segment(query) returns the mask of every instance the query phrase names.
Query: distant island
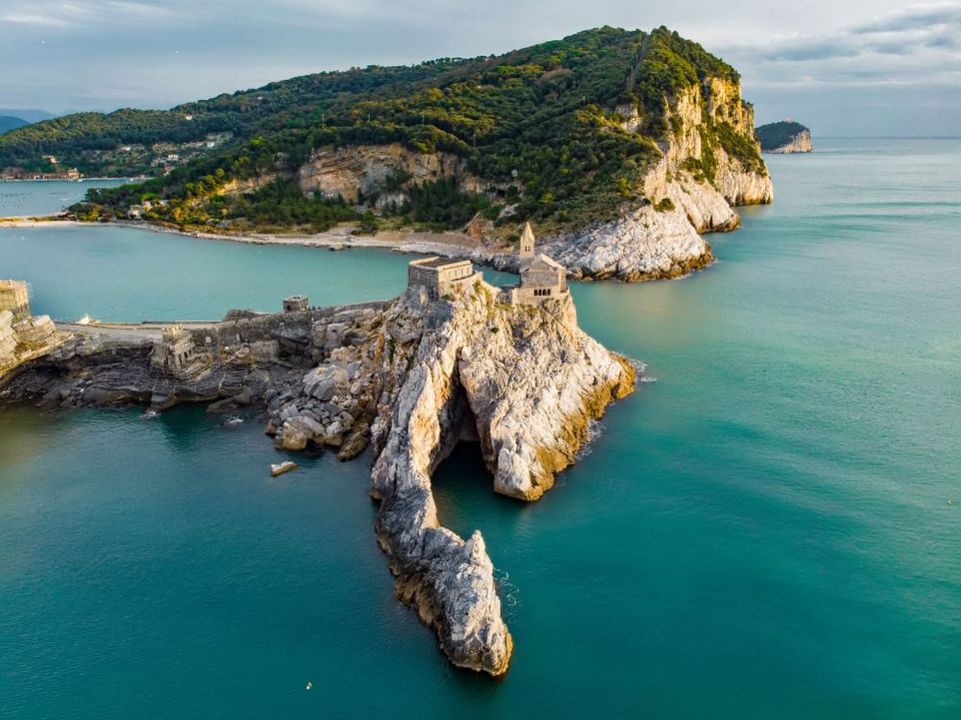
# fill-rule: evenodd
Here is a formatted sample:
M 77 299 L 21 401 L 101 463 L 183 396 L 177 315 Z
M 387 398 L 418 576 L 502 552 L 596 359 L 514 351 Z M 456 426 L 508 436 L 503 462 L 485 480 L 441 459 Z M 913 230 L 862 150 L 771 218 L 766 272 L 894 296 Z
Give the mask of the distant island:
M 777 154 L 810 153 L 813 149 L 809 128 L 799 123 L 789 120 L 785 120 L 760 126 L 754 132 L 763 152 Z
M 544 237 L 543 250 L 575 278 L 638 280 L 679 277 L 714 262 L 703 233 L 734 230 L 741 223 L 734 206 L 772 202 L 773 190 L 754 132 L 753 107 L 742 99 L 739 72 L 695 43 L 661 26 L 649 32 L 601 27 L 501 55 L 462 59 L 442 58 L 411 66 L 373 66 L 304 76 L 163 110 L 119 110 L 110 114 L 78 113 L 30 125 L 0 136 L 0 174 L 50 173 L 74 168 L 84 176 L 154 176 L 144 182 L 89 192 L 88 201 L 70 209 L 79 221 L 136 221 L 198 234 L 318 234 L 349 225 L 355 233 L 453 231 L 471 240 L 447 252 L 511 269 L 524 221 L 536 222 Z

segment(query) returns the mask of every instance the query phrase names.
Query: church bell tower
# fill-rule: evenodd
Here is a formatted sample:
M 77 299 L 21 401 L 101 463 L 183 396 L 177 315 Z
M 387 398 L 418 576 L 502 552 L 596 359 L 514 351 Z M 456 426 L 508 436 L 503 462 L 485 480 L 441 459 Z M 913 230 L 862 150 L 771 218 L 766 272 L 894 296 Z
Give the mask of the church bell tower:
M 530 223 L 526 222 L 520 239 L 519 250 L 519 257 L 521 261 L 530 260 L 534 255 L 535 238 Z

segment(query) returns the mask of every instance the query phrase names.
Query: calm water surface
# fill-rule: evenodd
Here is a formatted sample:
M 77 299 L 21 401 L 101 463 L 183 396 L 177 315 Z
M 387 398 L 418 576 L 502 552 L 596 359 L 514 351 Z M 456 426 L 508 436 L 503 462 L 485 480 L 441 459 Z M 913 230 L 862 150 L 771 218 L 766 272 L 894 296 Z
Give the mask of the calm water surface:
M 21 718 L 340 717 L 388 713 L 394 717 L 637 716 L 695 718 L 961 718 L 961 236 L 961 143 L 954 141 L 822 141 L 812 156 L 768 157 L 778 199 L 772 207 L 745 210 L 742 230 L 710 239 L 721 262 L 690 279 L 641 285 L 581 284 L 574 287 L 582 326 L 611 347 L 648 362 L 653 381 L 610 411 L 592 451 L 539 503 L 528 507 L 493 495 L 474 448 L 462 447 L 440 470 L 435 487 L 442 519 L 462 535 L 480 527 L 501 577 L 506 616 L 518 646 L 508 678 L 498 683 L 452 669 L 412 613 L 393 600 L 391 579 L 373 537 L 366 462 L 297 457 L 304 469 L 271 481 L 265 467 L 278 458 L 255 417 L 232 429 L 197 408 L 180 408 L 148 422 L 135 411 L 0 411 L 0 716 Z M 318 304 L 389 296 L 403 287 L 406 258 L 387 253 L 242 246 L 112 228 L 0 230 L 0 275 L 31 279 L 36 310 L 58 316 L 210 318 L 235 305 L 271 309 L 285 293 L 307 291 Z
M 122 184 L 127 180 L 108 180 L 52 181 L 0 181 L 0 217 L 10 217 L 51 214 L 58 212 L 66 207 L 84 199 L 87 190 L 94 188 L 113 187 Z

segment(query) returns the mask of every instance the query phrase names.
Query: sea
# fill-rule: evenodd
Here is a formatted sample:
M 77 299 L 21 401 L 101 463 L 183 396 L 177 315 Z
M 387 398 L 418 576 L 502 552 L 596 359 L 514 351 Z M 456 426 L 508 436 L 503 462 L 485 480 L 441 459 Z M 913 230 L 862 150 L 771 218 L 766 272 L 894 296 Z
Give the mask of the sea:
M 776 187 L 773 205 L 743 209 L 740 230 L 708 237 L 719 262 L 686 279 L 639 284 L 579 283 L 572 287 L 582 328 L 605 344 L 647 365 L 638 393 L 610 408 L 588 450 L 539 503 L 524 504 L 494 494 L 476 447 L 465 443 L 441 466 L 433 482 L 441 520 L 463 537 L 480 528 L 495 566 L 515 653 L 507 677 L 495 680 L 450 666 L 433 636 L 392 594 L 392 579 L 374 537 L 368 456 L 343 464 L 330 454 L 296 457 L 300 470 L 271 480 L 267 466 L 282 459 L 254 415 L 229 419 L 184 406 L 147 420 L 140 409 L 64 411 L 0 409 L 0 717 L 5 718 L 709 718 L 960 718 L 961 705 L 961 140 L 815 138 L 814 154 L 765 157 Z M 60 319 L 211 319 L 237 306 L 276 311 L 285 295 L 304 292 L 318 305 L 391 297 L 403 288 L 408 257 L 389 252 L 244 245 L 110 226 L 0 228 L 0 276 L 30 280 L 34 311 Z M 0 184 L 0 216 L 55 211 L 72 195 L 46 184 Z

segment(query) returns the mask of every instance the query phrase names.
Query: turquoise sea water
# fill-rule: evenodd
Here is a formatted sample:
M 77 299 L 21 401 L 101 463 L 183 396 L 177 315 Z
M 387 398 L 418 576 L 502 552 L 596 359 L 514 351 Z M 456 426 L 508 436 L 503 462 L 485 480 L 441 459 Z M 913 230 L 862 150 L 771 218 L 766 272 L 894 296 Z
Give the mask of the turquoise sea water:
M 52 214 L 83 199 L 87 191 L 92 188 L 111 187 L 123 184 L 126 180 L 104 180 L 54 181 L 0 181 L 0 217 L 11 217 Z
M 298 457 L 304 469 L 271 481 L 265 470 L 277 457 L 256 418 L 230 429 L 198 408 L 180 408 L 148 422 L 136 412 L 0 410 L 0 718 L 391 717 L 924 718 L 961 718 L 961 159 L 961 141 L 823 140 L 811 156 L 768 157 L 777 192 L 774 206 L 744 210 L 742 230 L 710 239 L 721 262 L 689 279 L 639 285 L 579 284 L 574 288 L 582 327 L 611 347 L 648 362 L 653 381 L 610 411 L 591 450 L 540 503 L 527 506 L 493 495 L 475 450 L 465 445 L 440 469 L 435 485 L 441 518 L 460 534 L 481 528 L 499 574 L 516 652 L 509 675 L 499 683 L 450 668 L 429 632 L 391 595 L 392 581 L 374 539 L 366 462 Z M 0 275 L 31 279 L 36 309 L 60 317 L 215 317 L 232 305 L 272 308 L 284 292 L 307 291 L 322 304 L 389 295 L 403 286 L 405 258 L 391 254 L 241 246 L 118 229 L 0 230 Z

